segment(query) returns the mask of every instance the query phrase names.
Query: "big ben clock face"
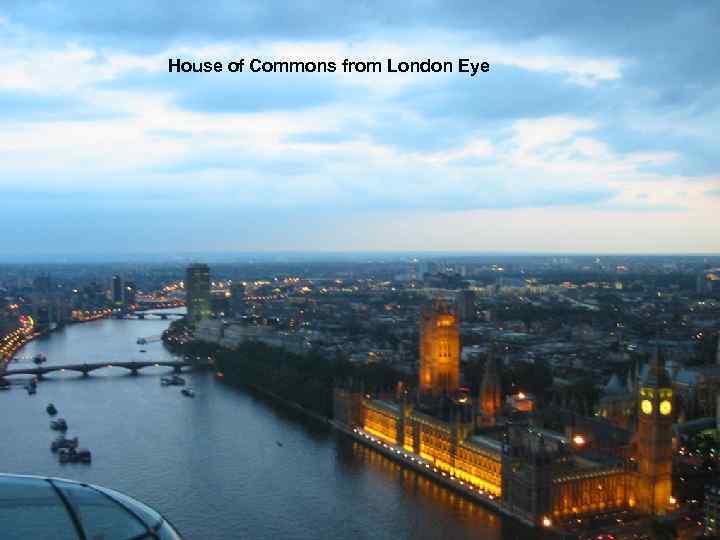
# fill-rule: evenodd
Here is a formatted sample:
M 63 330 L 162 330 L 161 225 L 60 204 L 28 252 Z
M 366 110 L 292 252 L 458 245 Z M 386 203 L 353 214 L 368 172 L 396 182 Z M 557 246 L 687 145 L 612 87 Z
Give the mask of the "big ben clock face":
M 664 400 L 660 403 L 659 408 L 659 410 L 662 415 L 666 415 L 670 414 L 672 410 L 672 406 L 670 401 L 666 400 Z
M 641 405 L 641 409 L 643 413 L 648 415 L 652 413 L 653 408 L 652 403 L 650 400 L 644 399 L 646 400 L 642 400 Z

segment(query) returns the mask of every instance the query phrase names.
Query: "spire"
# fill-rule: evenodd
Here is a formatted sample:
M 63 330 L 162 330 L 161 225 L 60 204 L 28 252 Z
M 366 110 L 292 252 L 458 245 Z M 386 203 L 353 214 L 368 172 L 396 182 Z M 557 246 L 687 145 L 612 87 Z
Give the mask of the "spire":
M 664 355 L 662 354 L 658 340 L 656 340 L 649 367 L 647 372 L 643 381 L 643 386 L 656 387 L 670 387 L 671 383 L 670 378 L 665 367 Z
M 604 393 L 608 395 L 615 394 L 620 394 L 624 392 L 624 389 L 617 374 L 613 373 L 604 388 Z
M 432 309 L 437 313 L 450 313 L 450 307 L 443 295 L 439 292 L 437 292 L 433 300 Z
M 482 415 L 487 418 L 493 418 L 499 411 L 502 404 L 502 392 L 496 359 L 496 352 L 495 343 L 492 341 L 486 363 L 483 378 L 480 388 L 479 403 Z

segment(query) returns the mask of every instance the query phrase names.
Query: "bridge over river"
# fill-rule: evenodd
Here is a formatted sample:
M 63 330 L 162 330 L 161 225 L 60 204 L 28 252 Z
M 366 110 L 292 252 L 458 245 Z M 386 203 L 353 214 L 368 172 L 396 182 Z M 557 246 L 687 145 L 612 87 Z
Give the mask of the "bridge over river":
M 89 376 L 90 373 L 96 370 L 108 368 L 123 368 L 129 371 L 133 375 L 137 375 L 141 369 L 149 367 L 171 367 L 175 373 L 179 373 L 185 368 L 207 368 L 211 364 L 207 362 L 200 362 L 185 360 L 172 361 L 138 361 L 116 362 L 103 362 L 76 364 L 62 364 L 20 368 L 0 370 L 0 380 L 10 376 L 23 375 L 31 375 L 41 379 L 45 375 L 54 372 L 65 372 L 72 371 L 80 373 L 84 376 Z
M 185 313 L 178 312 L 174 312 L 134 311 L 136 312 L 124 313 L 119 313 L 113 316 L 118 319 L 143 320 L 156 320 L 179 319 L 185 317 Z

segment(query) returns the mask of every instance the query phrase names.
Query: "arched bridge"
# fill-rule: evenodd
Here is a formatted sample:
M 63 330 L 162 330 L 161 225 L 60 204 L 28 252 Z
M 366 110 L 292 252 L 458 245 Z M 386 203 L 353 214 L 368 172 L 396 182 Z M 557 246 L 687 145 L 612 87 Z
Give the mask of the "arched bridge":
M 210 364 L 188 361 L 131 361 L 127 362 L 104 362 L 77 364 L 63 364 L 11 369 L 0 371 L 0 379 L 8 376 L 17 375 L 33 375 L 39 378 L 46 374 L 53 372 L 59 372 L 72 371 L 81 373 L 83 376 L 87 376 L 93 371 L 100 369 L 116 367 L 124 368 L 134 375 L 137 375 L 140 370 L 147 367 L 156 366 L 172 367 L 175 373 L 181 372 L 184 367 L 198 368 L 199 367 L 206 367 Z
M 115 318 L 123 319 L 152 320 L 166 320 L 172 318 L 179 319 L 185 317 L 185 313 L 179 313 L 173 312 L 169 313 L 155 312 L 140 312 L 136 311 L 131 313 L 123 314 L 118 314 Z

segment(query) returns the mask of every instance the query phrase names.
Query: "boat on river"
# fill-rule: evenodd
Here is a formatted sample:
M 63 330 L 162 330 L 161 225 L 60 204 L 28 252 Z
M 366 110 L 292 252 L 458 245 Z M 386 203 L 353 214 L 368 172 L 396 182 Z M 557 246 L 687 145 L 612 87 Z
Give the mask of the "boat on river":
M 60 463 L 91 463 L 92 459 L 92 455 L 90 450 L 83 448 L 63 448 L 58 451 L 58 459 Z
M 161 378 L 161 384 L 164 386 L 184 386 L 186 382 L 184 378 L 178 375 L 174 375 Z
M 181 393 L 187 397 L 195 397 L 195 393 L 193 389 L 188 387 L 189 388 L 183 388 L 181 391 Z
M 53 403 L 51 403 L 47 405 L 46 410 L 49 415 L 54 416 L 58 412 L 56 408 Z
M 56 452 L 62 449 L 76 449 L 79 444 L 79 440 L 77 436 L 72 438 L 67 438 L 63 435 L 59 435 L 51 444 L 51 451 Z
M 56 431 L 67 431 L 68 427 L 66 420 L 63 418 L 59 418 L 56 420 L 51 420 L 50 425 L 51 429 L 55 430 Z

